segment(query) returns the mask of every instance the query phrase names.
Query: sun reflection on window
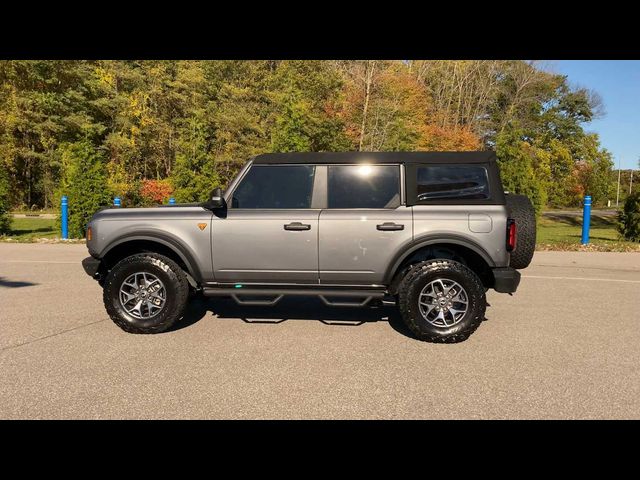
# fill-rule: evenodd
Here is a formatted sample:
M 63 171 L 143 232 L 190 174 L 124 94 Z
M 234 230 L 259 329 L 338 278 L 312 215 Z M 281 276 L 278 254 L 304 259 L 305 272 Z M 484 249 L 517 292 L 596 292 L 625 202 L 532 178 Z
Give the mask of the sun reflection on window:
M 363 177 L 367 177 L 371 175 L 373 171 L 372 167 L 369 165 L 363 165 L 358 168 L 358 174 Z

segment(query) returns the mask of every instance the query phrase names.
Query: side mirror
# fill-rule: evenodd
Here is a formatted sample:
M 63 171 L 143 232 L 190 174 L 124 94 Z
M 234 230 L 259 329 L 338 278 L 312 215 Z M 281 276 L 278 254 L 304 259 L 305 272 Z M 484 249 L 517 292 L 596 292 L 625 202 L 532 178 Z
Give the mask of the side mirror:
M 203 205 L 205 208 L 213 210 L 223 208 L 225 207 L 225 201 L 223 197 L 223 192 L 221 188 L 216 188 L 210 193 L 208 201 Z

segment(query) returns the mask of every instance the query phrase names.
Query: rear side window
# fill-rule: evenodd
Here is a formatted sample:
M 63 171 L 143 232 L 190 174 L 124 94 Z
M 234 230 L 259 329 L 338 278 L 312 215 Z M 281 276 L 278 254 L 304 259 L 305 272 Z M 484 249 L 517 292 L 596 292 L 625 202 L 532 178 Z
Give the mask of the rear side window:
M 399 165 L 329 165 L 328 170 L 328 208 L 397 208 L 400 204 Z
M 417 168 L 417 200 L 421 202 L 444 200 L 485 200 L 490 198 L 489 182 L 486 168 L 482 166 L 464 165 L 450 165 L 446 166 L 421 166 Z
M 315 170 L 315 166 L 303 165 L 282 166 L 268 165 L 253 165 L 233 194 L 232 203 L 232 208 L 259 209 L 303 209 L 310 208 L 312 195 Z

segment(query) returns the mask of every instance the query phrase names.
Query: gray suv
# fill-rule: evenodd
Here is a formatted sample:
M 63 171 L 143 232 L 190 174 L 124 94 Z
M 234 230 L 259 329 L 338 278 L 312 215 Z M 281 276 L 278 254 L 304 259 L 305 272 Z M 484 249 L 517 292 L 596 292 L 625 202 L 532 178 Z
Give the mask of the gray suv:
M 288 295 L 317 296 L 328 305 L 362 307 L 370 303 L 397 305 L 406 324 L 418 339 L 435 342 L 456 342 L 466 339 L 484 319 L 487 288 L 506 293 L 516 292 L 520 279 L 519 270 L 531 262 L 535 240 L 535 217 L 529 198 L 503 192 L 494 152 L 410 152 L 376 153 L 353 152 L 349 153 L 295 153 L 259 155 L 249 160 L 224 193 L 217 188 L 203 204 L 168 205 L 151 208 L 105 208 L 94 215 L 87 227 L 87 244 L 90 256 L 83 261 L 84 270 L 103 285 L 106 310 L 116 324 L 130 333 L 159 333 L 169 328 L 181 318 L 191 293 L 212 297 L 227 296 L 242 305 L 273 305 Z

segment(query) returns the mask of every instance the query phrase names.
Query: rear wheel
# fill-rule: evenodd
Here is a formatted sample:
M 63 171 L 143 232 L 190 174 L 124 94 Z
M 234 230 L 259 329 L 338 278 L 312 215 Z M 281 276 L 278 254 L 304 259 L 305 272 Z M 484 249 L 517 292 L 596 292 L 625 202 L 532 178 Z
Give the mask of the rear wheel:
M 121 328 L 130 333 L 146 334 L 159 333 L 168 329 L 182 316 L 188 299 L 189 285 L 185 273 L 173 260 L 158 254 L 144 253 L 127 257 L 114 266 L 105 279 L 103 295 L 104 304 L 111 319 Z
M 399 306 L 404 322 L 417 338 L 423 341 L 442 343 L 453 343 L 465 340 L 475 331 L 483 319 L 486 307 L 485 289 L 477 275 L 461 263 L 445 259 L 438 259 L 419 263 L 410 269 L 401 282 L 399 288 Z

